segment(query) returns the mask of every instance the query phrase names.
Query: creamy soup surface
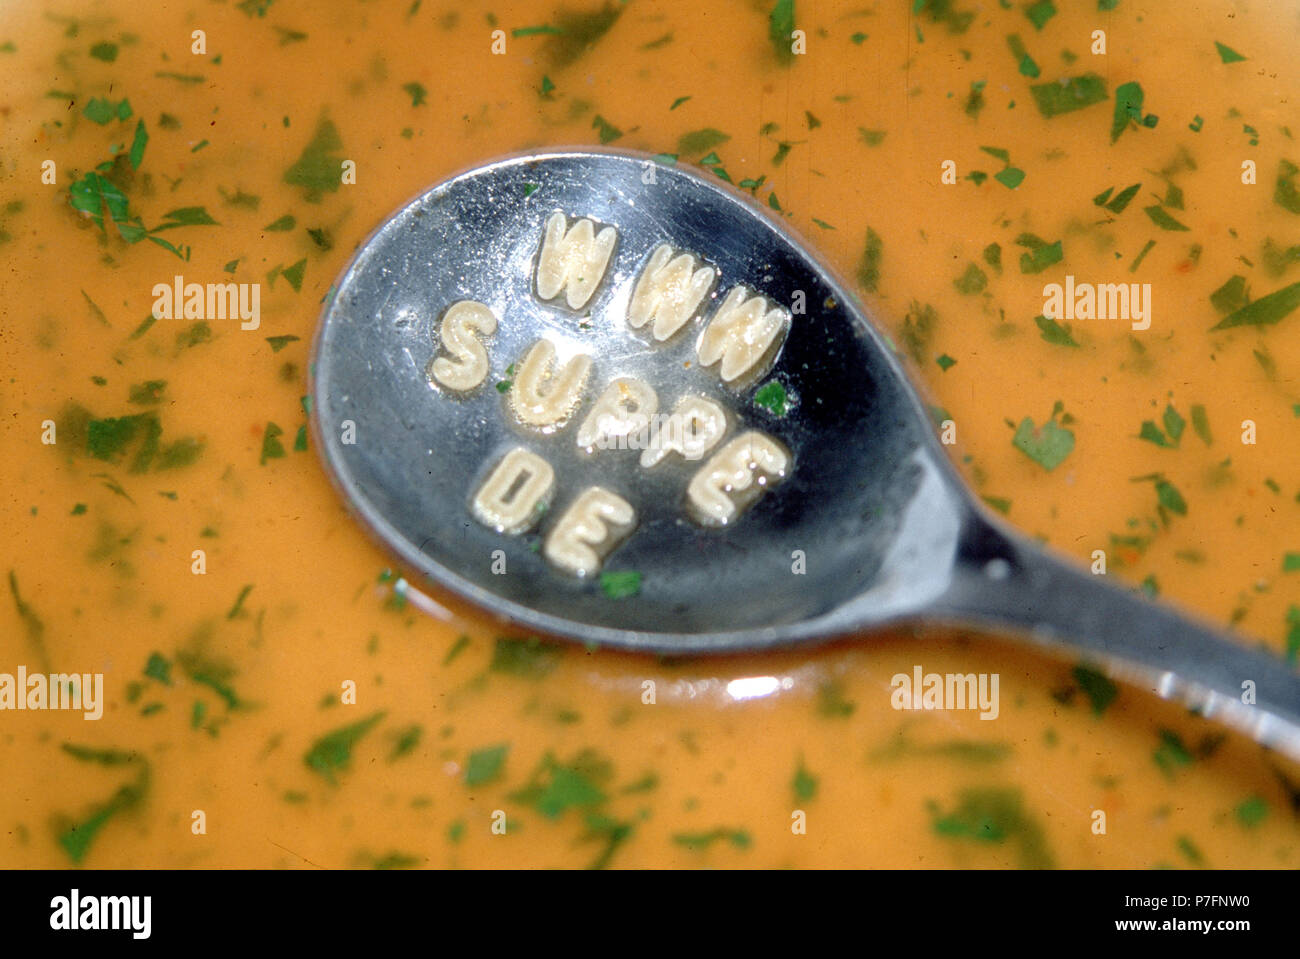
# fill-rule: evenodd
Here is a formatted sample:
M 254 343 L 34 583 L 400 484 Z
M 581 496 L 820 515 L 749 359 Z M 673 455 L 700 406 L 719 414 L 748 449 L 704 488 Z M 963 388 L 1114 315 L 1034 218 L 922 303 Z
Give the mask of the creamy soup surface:
M 1300 768 L 1183 708 L 1003 639 L 949 631 L 899 632 L 761 656 L 672 661 L 539 643 L 442 594 L 450 619 L 423 614 L 399 569 L 348 516 L 309 445 L 306 365 L 321 305 L 357 244 L 405 200 L 455 171 L 513 151 L 585 143 L 639 150 L 733 183 L 843 274 L 909 363 L 972 489 L 1011 523 L 1108 576 L 1177 604 L 1295 663 L 1300 652 L 1300 85 L 1293 69 L 1300 13 L 1287 2 L 904 2 L 516 3 L 25 0 L 0 7 L 0 391 L 5 483 L 0 678 L 70 673 L 102 676 L 97 720 L 78 710 L 0 709 L 0 865 L 25 867 L 818 866 L 1300 867 Z M 896 710 L 896 676 L 997 676 L 997 709 Z M 445 350 L 441 389 L 491 388 L 500 370 Z M 226 317 L 186 311 L 189 284 L 237 284 Z M 685 318 L 640 313 L 644 336 L 670 336 Z M 600 582 L 610 603 L 647 584 L 625 575 Z M 525 521 L 483 499 L 484 521 L 505 529 Z M 467 307 L 458 319 L 471 341 L 494 319 Z M 755 400 L 775 409 L 810 400 L 771 389 Z M 588 562 L 562 542 L 557 563 Z

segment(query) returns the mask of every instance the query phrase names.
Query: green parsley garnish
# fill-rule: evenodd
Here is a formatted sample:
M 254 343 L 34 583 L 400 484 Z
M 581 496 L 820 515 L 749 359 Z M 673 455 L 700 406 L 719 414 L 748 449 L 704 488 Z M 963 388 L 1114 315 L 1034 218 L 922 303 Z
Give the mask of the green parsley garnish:
M 347 769 L 350 763 L 353 748 L 372 728 L 384 718 L 385 713 L 379 712 L 363 720 L 333 731 L 320 738 L 305 755 L 304 760 L 307 766 L 321 775 L 331 784 L 336 784 L 335 774 Z
M 600 587 L 605 596 L 611 599 L 618 599 L 636 596 L 640 593 L 642 579 L 642 575 L 639 571 L 628 570 L 624 571 L 607 571 L 600 573 Z
M 427 90 L 422 84 L 413 81 L 403 85 L 402 90 L 412 97 L 412 107 L 417 107 L 426 102 L 427 94 Z
M 984 291 L 987 286 L 988 278 L 984 271 L 974 263 L 968 263 L 964 272 L 954 282 L 955 288 L 964 295 L 978 294 Z
M 599 141 L 603 144 L 608 143 L 618 139 L 623 136 L 623 131 L 614 126 L 607 121 L 600 115 L 596 115 L 593 120 L 592 127 L 598 130 Z
M 794 60 L 792 38 L 795 28 L 795 0 L 776 0 L 769 14 L 769 37 L 778 60 L 786 65 Z
M 857 277 L 859 284 L 866 293 L 877 293 L 880 274 L 880 266 L 883 254 L 883 244 L 879 235 L 868 226 L 864 250 L 858 266 Z
M 1040 315 L 1035 317 L 1035 323 L 1038 327 L 1044 340 L 1052 344 L 1073 347 L 1080 347 L 1073 337 L 1070 324 L 1062 324 L 1052 318 Z
M 1025 417 L 1019 425 L 1013 438 L 1013 445 L 1026 455 L 1049 471 L 1053 470 L 1065 460 L 1074 448 L 1075 437 L 1072 431 L 1057 424 L 1056 417 L 1064 409 L 1059 400 L 1054 406 L 1051 416 L 1041 427 L 1035 426 L 1031 418 Z
M 1215 46 L 1222 63 L 1226 64 L 1229 63 L 1245 61 L 1247 58 L 1234 50 L 1215 40 Z
M 320 202 L 323 192 L 336 192 L 341 186 L 343 157 L 337 152 L 343 149 L 343 144 L 335 125 L 323 114 L 318 122 L 312 138 L 295 163 L 286 170 L 283 179 L 285 183 L 304 188 L 304 199 L 311 203 Z
M 1144 211 L 1153 222 L 1162 229 L 1172 231 L 1188 231 L 1189 228 L 1168 214 L 1159 204 L 1143 207 Z
M 1297 282 L 1242 306 L 1226 317 L 1211 329 L 1216 330 L 1245 325 L 1269 325 L 1276 324 L 1300 306 L 1300 282 Z
M 492 671 L 525 678 L 538 679 L 548 674 L 558 665 L 563 653 L 559 647 L 544 644 L 535 638 L 521 639 L 498 637 L 494 643 L 493 654 L 489 668 Z
M 278 438 L 283 435 L 283 431 L 276 423 L 268 421 L 265 428 L 259 465 L 264 465 L 268 459 L 285 457 L 286 453 L 283 445 Z
M 765 384 L 756 391 L 753 398 L 754 404 L 767 410 L 777 417 L 784 417 L 788 409 L 788 394 L 783 384 L 775 379 Z
M 1030 250 L 1026 253 L 1022 253 L 1019 261 L 1022 274 L 1038 273 L 1063 260 L 1063 249 L 1061 240 L 1049 243 L 1031 233 L 1022 233 L 1016 239 L 1016 244 Z
M 713 128 L 705 128 L 683 134 L 678 140 L 678 154 L 690 157 L 703 155 L 731 139 L 730 135 Z
M 510 747 L 507 743 L 484 748 L 471 753 L 466 764 L 465 781 L 467 786 L 474 787 L 491 782 L 500 776 Z
M 1090 106 L 1108 98 L 1105 80 L 1093 72 L 1074 78 L 1066 78 L 1061 81 L 1032 85 L 1030 89 L 1040 113 L 1045 117 L 1050 118 Z
M 278 352 L 290 343 L 301 339 L 295 335 L 279 335 L 264 338 L 271 346 L 273 352 Z

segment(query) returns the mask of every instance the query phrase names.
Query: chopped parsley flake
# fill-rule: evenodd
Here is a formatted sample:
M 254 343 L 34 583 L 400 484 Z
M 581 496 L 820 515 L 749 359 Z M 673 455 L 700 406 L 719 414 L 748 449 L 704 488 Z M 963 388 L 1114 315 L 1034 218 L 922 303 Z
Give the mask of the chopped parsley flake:
M 982 293 L 987 286 L 988 279 L 984 271 L 974 263 L 968 263 L 964 272 L 954 282 L 955 288 L 964 295 L 972 295 Z
M 1095 715 L 1102 715 L 1119 694 L 1119 687 L 1103 674 L 1081 665 L 1074 668 L 1072 675 L 1091 703 L 1092 710 Z
M 756 391 L 753 398 L 754 404 L 767 410 L 776 416 L 781 417 L 785 415 L 788 409 L 788 395 L 784 385 L 777 380 L 771 380 Z
M 1045 117 L 1050 118 L 1090 106 L 1108 98 L 1105 80 L 1096 74 L 1089 73 L 1075 78 L 1066 78 L 1061 81 L 1032 85 L 1030 89 L 1040 113 Z
M 1159 205 L 1153 205 L 1142 208 L 1154 224 L 1165 230 L 1174 231 L 1188 231 L 1189 228 L 1171 216 Z
M 307 766 L 321 775 L 331 784 L 336 784 L 336 774 L 347 769 L 350 763 L 353 748 L 372 728 L 384 718 L 385 713 L 380 712 L 358 722 L 333 731 L 320 738 L 305 755 L 304 760 Z
M 283 431 L 277 424 L 268 421 L 264 433 L 259 464 L 264 466 L 268 459 L 281 458 L 285 457 L 286 453 L 283 445 L 278 438 L 283 435 Z
M 693 850 L 701 851 L 720 841 L 727 841 L 735 848 L 743 850 L 749 848 L 752 841 L 749 833 L 742 829 L 732 829 L 721 827 L 706 832 L 694 833 L 677 833 L 672 836 L 674 842 Z
M 605 596 L 611 599 L 619 599 L 639 595 L 641 587 L 642 575 L 639 571 L 631 570 L 623 571 L 605 571 L 601 573 L 599 582 L 601 590 Z
M 1223 319 L 1211 329 L 1216 330 L 1245 325 L 1267 325 L 1276 324 L 1300 306 L 1300 282 L 1290 285 L 1242 306 Z
M 301 339 L 295 335 L 279 335 L 264 338 L 271 346 L 273 352 L 278 352 L 290 343 Z
M 1061 405 L 1058 401 L 1051 416 L 1041 427 L 1036 427 L 1031 418 L 1025 417 L 1019 425 L 1013 438 L 1013 445 L 1026 455 L 1049 471 L 1053 470 L 1068 457 L 1074 448 L 1075 437 L 1072 431 L 1057 424 L 1056 417 L 1061 410 Z
M 491 782 L 500 776 L 510 747 L 506 743 L 477 750 L 470 754 L 466 765 L 465 778 L 467 786 L 474 787 Z
M 319 120 L 312 138 L 295 163 L 286 170 L 283 178 L 285 183 L 303 188 L 305 201 L 320 202 L 323 192 L 336 192 L 341 186 L 343 157 L 336 152 L 344 147 L 335 125 L 323 115 Z
M 879 235 L 868 226 L 863 254 L 859 262 L 857 273 L 857 279 L 864 292 L 873 293 L 877 292 L 880 273 L 880 268 L 883 252 L 883 244 Z
M 1273 199 L 1275 203 L 1293 214 L 1300 214 L 1300 191 L 1295 184 L 1295 177 L 1300 170 L 1295 164 L 1282 157 L 1279 163 L 1279 168 L 1276 181 Z
M 1051 0 L 1040 0 L 1023 8 L 1025 15 L 1033 24 L 1036 29 L 1041 31 L 1047 22 L 1058 12 Z
M 1021 255 L 1019 263 L 1022 275 L 1038 273 L 1063 260 L 1063 248 L 1060 240 L 1050 244 L 1035 235 L 1028 233 L 1022 233 L 1016 239 L 1016 244 L 1030 251 Z
M 731 139 L 730 135 L 713 128 L 704 128 L 699 130 L 688 132 L 680 137 L 678 143 L 678 154 L 690 157 L 702 156 L 715 148 Z
M 1215 47 L 1223 64 L 1245 61 L 1247 58 L 1234 50 L 1215 40 Z
M 425 103 L 427 98 L 427 90 L 423 85 L 417 82 L 410 82 L 403 85 L 402 90 L 412 97 L 412 107 L 417 107 Z
M 601 143 L 604 144 L 612 142 L 623 136 L 623 131 L 614 126 L 607 121 L 600 115 L 596 115 L 593 120 L 592 127 L 598 130 L 598 136 Z
M 776 0 L 769 14 L 769 35 L 775 54 L 780 62 L 787 64 L 793 61 L 792 36 L 795 30 L 795 0 Z
M 1035 322 L 1041 333 L 1042 339 L 1052 344 L 1073 347 L 1080 347 L 1073 337 L 1070 324 L 1062 324 L 1052 318 L 1040 315 L 1035 317 Z
M 521 639 L 499 637 L 495 640 L 490 667 L 490 671 L 532 679 L 539 679 L 548 674 L 557 666 L 563 654 L 561 648 L 545 644 L 535 638 Z

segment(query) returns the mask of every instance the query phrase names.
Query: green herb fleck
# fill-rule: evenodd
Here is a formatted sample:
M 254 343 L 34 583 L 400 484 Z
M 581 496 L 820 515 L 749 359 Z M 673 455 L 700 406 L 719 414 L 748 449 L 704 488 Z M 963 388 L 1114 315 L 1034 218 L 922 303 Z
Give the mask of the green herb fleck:
M 279 335 L 264 338 L 271 346 L 273 352 L 278 352 L 290 343 L 301 339 L 295 335 Z
M 749 848 L 752 843 L 750 834 L 742 829 L 731 829 L 723 827 L 719 827 L 710 831 L 697 833 L 677 833 L 672 835 L 672 840 L 676 843 L 694 851 L 704 851 L 718 841 L 728 841 L 734 848 L 742 850 Z
M 985 290 L 988 280 L 983 270 L 974 263 L 968 263 L 964 272 L 954 281 L 954 285 L 959 292 L 965 295 L 979 294 Z
M 161 653 L 154 651 L 149 657 L 143 671 L 144 675 L 168 686 L 171 686 L 171 663 Z
M 350 763 L 353 748 L 372 728 L 384 718 L 385 713 L 379 712 L 363 720 L 331 732 L 320 738 L 305 755 L 304 760 L 307 766 L 321 775 L 331 784 L 336 784 L 335 774 L 347 769 Z
M 847 718 L 855 712 L 857 704 L 845 698 L 844 691 L 842 684 L 836 680 L 829 680 L 819 686 L 817 696 L 817 711 L 819 715 L 829 718 Z
M 304 188 L 304 198 L 309 202 L 320 202 L 323 192 L 336 192 L 341 186 L 343 157 L 336 152 L 344 147 L 335 125 L 324 115 L 319 120 L 312 138 L 297 160 L 284 174 L 284 183 Z
M 1039 0 L 1037 2 L 1027 5 L 1022 8 L 1027 18 L 1032 22 L 1036 29 L 1041 31 L 1047 22 L 1058 12 L 1051 0 Z
M 636 596 L 640 593 L 642 577 L 640 571 L 630 570 L 606 571 L 601 573 L 599 582 L 601 590 L 606 597 L 612 599 L 619 599 Z
M 412 107 L 417 107 L 426 102 L 427 94 L 427 90 L 422 84 L 413 81 L 403 85 L 402 90 L 412 97 Z
M 1049 868 L 1053 861 L 1042 830 L 1026 813 L 1020 791 L 1013 788 L 981 788 L 964 789 L 959 795 L 956 808 L 943 815 L 936 803 L 930 803 L 928 808 L 933 818 L 932 827 L 939 836 L 1002 844 L 1012 839 L 1018 842 L 1022 868 Z
M 490 671 L 532 679 L 539 679 L 548 674 L 557 666 L 562 656 L 562 651 L 556 646 L 544 644 L 535 638 L 521 639 L 499 637 L 495 639 Z
M 704 128 L 699 130 L 688 132 L 680 137 L 678 143 L 678 154 L 686 156 L 702 156 L 715 148 L 731 139 L 730 135 L 713 128 Z
M 1226 64 L 1229 63 L 1245 61 L 1247 58 L 1234 50 L 1215 40 L 1215 46 L 1222 63 Z
M 268 459 L 285 457 L 286 453 L 283 445 L 278 438 L 283 435 L 283 431 L 276 423 L 268 421 L 264 433 L 259 464 L 264 466 Z
M 1021 274 L 1033 274 L 1038 273 L 1063 260 L 1063 248 L 1060 240 L 1050 244 L 1035 235 L 1028 233 L 1021 233 L 1016 240 L 1016 244 L 1029 249 L 1028 253 L 1022 253 L 1019 261 Z
M 1080 347 L 1073 337 L 1070 325 L 1058 323 L 1055 319 L 1040 315 L 1035 317 L 1035 322 L 1039 329 L 1043 340 L 1053 344 L 1071 347 Z
M 243 604 L 247 597 L 254 587 L 254 584 L 246 584 L 241 590 L 236 599 L 232 607 L 226 615 L 226 620 L 233 620 L 241 615 Z
M 874 293 L 878 292 L 878 283 L 880 276 L 880 266 L 883 254 L 883 244 L 879 235 L 872 229 L 868 227 L 863 253 L 858 265 L 857 278 L 860 285 L 865 292 Z
M 469 635 L 461 634 L 453 644 L 442 661 L 442 666 L 448 666 L 472 643 Z
M 1216 330 L 1246 325 L 1269 325 L 1277 323 L 1300 306 L 1300 281 L 1269 294 L 1241 307 L 1219 322 L 1212 330 Z
M 1093 713 L 1097 715 L 1102 715 L 1119 694 L 1119 687 L 1103 674 L 1081 665 L 1075 667 L 1072 672 L 1073 677 L 1090 701 Z
M 1189 228 L 1171 216 L 1159 205 L 1152 205 L 1143 208 L 1145 212 L 1152 221 L 1162 229 L 1172 231 L 1188 231 Z
M 1283 157 L 1279 163 L 1279 168 L 1275 185 L 1274 202 L 1285 209 L 1294 214 L 1300 214 L 1300 191 L 1295 182 L 1295 176 L 1300 170 L 1297 166 Z
M 1092 72 L 1079 77 L 1066 78 L 1061 81 L 1032 85 L 1030 89 L 1040 113 L 1045 117 L 1050 118 L 1089 106 L 1107 99 L 1106 83 L 1103 78 Z
M 470 754 L 466 766 L 465 777 L 466 785 L 472 787 L 483 785 L 500 777 L 510 746 L 506 743 L 477 750 Z
M 796 802 L 803 803 L 812 800 L 816 795 L 819 783 L 819 778 L 814 776 L 806 769 L 802 756 L 800 756 L 791 784 Z
M 599 141 L 603 144 L 608 143 L 618 139 L 623 135 L 623 131 L 614 126 L 607 121 L 600 115 L 596 115 L 593 120 L 592 127 L 598 130 Z
M 163 380 L 151 380 L 129 386 L 128 402 L 139 405 L 156 405 L 162 401 L 167 382 Z
M 784 385 L 777 380 L 771 380 L 756 391 L 753 398 L 754 404 L 767 410 L 776 416 L 781 417 L 785 415 L 788 409 L 788 395 Z
M 778 60 L 788 65 L 794 58 L 792 36 L 795 30 L 795 0 L 777 0 L 769 13 L 769 37 Z
M 1053 470 L 1065 460 L 1074 448 L 1075 437 L 1072 431 L 1057 424 L 1056 417 L 1060 410 L 1059 402 L 1051 416 L 1041 427 L 1036 427 L 1031 418 L 1025 417 L 1019 425 L 1013 438 L 1013 445 L 1026 455 L 1049 471 Z

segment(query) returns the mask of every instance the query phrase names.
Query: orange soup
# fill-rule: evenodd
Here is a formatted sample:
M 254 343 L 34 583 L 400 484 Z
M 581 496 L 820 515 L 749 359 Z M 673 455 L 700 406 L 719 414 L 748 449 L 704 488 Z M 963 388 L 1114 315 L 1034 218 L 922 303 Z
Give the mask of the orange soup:
M 1300 867 L 1300 769 L 1243 737 L 1074 662 L 1046 658 L 1010 640 L 936 629 L 862 635 L 828 647 L 731 658 L 658 659 L 538 642 L 442 595 L 451 617 L 425 616 L 405 576 L 346 513 L 308 440 L 307 362 L 322 303 L 354 250 L 393 209 L 450 173 L 510 152 L 582 143 L 640 150 L 730 182 L 846 276 L 911 366 L 973 491 L 1020 529 L 1123 583 L 1184 607 L 1296 663 L 1300 643 L 1300 195 L 1296 11 L 1288 4 L 1209 2 L 1188 15 L 1176 3 L 953 0 L 448 3 L 444 0 L 91 2 L 23 0 L 0 9 L 0 287 L 7 596 L 0 614 L 0 675 L 78 675 L 83 709 L 0 710 L 0 864 L 22 867 L 399 867 L 509 866 Z M 891 678 L 916 670 L 1000 677 L 998 713 L 894 710 Z M 237 285 L 245 314 L 158 316 L 156 284 Z M 1066 285 L 1138 284 L 1124 309 L 1078 308 Z M 1015 442 L 1024 422 L 1053 443 Z

